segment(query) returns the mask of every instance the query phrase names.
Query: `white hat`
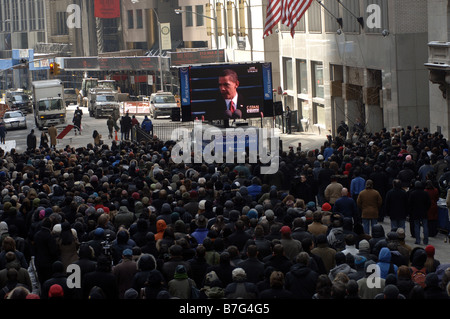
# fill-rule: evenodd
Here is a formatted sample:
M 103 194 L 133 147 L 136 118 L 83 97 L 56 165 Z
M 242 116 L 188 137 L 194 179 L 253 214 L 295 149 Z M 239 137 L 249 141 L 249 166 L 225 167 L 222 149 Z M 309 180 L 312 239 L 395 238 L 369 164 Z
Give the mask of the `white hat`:
M 205 208 L 205 206 L 206 200 L 201 200 L 198 205 L 198 207 L 200 210 L 204 210 Z

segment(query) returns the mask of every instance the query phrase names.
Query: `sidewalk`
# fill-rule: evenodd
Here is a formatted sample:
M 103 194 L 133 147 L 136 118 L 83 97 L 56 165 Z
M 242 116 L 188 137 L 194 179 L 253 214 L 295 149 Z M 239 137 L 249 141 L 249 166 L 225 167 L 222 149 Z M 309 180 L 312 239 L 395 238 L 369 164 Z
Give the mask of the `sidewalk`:
M 310 150 L 319 149 L 323 146 L 324 142 L 327 140 L 326 135 L 320 135 L 316 133 L 308 132 L 294 132 L 290 134 L 280 133 L 280 140 L 282 140 L 282 146 L 284 151 L 288 151 L 289 146 L 293 147 L 295 151 L 299 143 L 303 144 L 301 150 L 306 152 Z

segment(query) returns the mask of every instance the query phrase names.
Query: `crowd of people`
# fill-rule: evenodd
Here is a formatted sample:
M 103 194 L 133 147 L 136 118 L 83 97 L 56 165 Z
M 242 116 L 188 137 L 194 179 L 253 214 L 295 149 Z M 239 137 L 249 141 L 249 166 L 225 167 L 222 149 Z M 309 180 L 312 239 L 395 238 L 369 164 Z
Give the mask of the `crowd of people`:
M 346 131 L 334 137 L 329 136 L 320 149 L 304 151 L 299 148 L 279 151 L 279 169 L 275 174 L 261 175 L 261 163 L 225 163 L 221 164 L 173 163 L 170 151 L 176 142 L 157 139 L 138 142 L 125 140 L 76 148 L 36 147 L 21 153 L 0 151 L 0 241 L 0 298 L 17 299 L 332 299 L 449 299 L 450 261 L 436 260 L 434 247 L 427 241 L 437 234 L 437 199 L 446 197 L 450 158 L 447 141 L 441 134 L 428 132 L 427 128 L 408 127 L 371 133 L 362 130 Z M 390 218 L 391 228 L 386 234 L 380 222 Z M 414 248 L 405 243 L 405 237 L 412 235 L 416 240 Z M 80 285 L 70 285 L 77 282 L 72 269 L 80 269 Z

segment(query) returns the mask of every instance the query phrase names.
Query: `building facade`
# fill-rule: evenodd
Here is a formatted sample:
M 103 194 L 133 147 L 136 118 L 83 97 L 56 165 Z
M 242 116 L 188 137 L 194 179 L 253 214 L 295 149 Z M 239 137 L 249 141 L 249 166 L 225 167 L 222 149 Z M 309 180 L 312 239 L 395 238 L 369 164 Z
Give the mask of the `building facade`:
M 358 122 L 364 123 L 367 131 L 373 132 L 385 128 L 412 125 L 429 126 L 428 76 L 427 70 L 423 64 L 427 59 L 427 2 L 418 0 L 397 0 L 393 1 L 373 0 L 343 0 L 339 1 L 314 1 L 297 26 L 294 38 L 290 36 L 290 30 L 283 26 L 275 33 L 280 43 L 279 55 L 281 68 L 281 84 L 284 104 L 297 111 L 298 130 L 310 130 L 335 134 L 337 127 L 342 120 L 351 127 Z
M 450 31 L 450 5 L 448 0 L 428 0 L 428 14 L 429 20 L 428 27 L 428 62 L 425 64 L 429 71 L 429 93 L 430 115 L 430 130 L 433 132 L 440 132 L 448 139 L 450 136 L 450 91 Z

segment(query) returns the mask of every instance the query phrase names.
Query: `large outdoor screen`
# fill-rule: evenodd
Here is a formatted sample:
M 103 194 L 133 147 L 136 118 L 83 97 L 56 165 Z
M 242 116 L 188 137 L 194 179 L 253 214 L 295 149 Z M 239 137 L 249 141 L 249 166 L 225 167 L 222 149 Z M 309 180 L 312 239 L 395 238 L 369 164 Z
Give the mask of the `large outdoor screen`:
M 199 119 L 208 120 L 235 119 L 244 119 L 260 117 L 264 116 L 264 108 L 271 109 L 273 104 L 272 77 L 271 63 L 257 62 L 250 63 L 224 64 L 194 65 L 179 68 L 181 101 L 181 107 L 189 111 L 191 120 Z

